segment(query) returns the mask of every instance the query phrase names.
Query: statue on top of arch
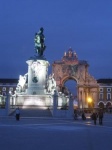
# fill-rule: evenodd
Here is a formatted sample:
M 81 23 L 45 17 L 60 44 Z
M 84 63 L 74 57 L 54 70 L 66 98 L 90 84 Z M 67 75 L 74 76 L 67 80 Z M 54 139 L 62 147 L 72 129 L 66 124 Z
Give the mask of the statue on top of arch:
M 45 40 L 45 38 L 43 32 L 44 30 L 42 26 L 37 34 L 36 32 L 35 35 L 35 39 L 34 37 L 35 46 L 35 50 L 39 57 L 40 55 L 40 57 L 43 56 L 43 53 L 46 47 L 44 42 Z
M 73 63 L 78 64 L 78 59 L 77 55 L 75 51 L 73 53 L 72 48 L 69 48 L 67 52 L 65 52 L 63 57 L 62 60 L 64 62 L 68 63 L 72 63 L 75 64 Z

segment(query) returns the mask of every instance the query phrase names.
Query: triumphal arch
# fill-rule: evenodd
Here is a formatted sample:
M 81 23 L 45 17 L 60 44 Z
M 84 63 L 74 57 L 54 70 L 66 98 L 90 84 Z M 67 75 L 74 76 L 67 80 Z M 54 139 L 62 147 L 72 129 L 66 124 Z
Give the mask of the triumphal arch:
M 74 52 L 71 48 L 66 52 L 65 51 L 64 55 L 61 60 L 55 61 L 53 62 L 52 67 L 52 71 L 54 75 L 54 79 L 55 78 L 58 90 L 58 91 L 62 92 L 64 87 L 64 83 L 68 80 L 75 80 L 77 84 L 76 89 L 77 87 L 77 99 L 79 107 L 80 108 L 86 108 L 93 107 L 97 108 L 98 91 L 98 87 L 99 87 L 95 78 L 89 74 L 88 70 L 89 66 L 88 62 L 84 60 L 79 60 L 77 56 L 76 52 Z

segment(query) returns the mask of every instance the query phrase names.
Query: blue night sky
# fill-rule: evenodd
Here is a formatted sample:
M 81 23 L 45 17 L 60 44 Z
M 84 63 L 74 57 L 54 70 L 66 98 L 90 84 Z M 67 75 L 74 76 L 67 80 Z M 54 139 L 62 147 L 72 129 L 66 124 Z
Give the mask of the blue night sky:
M 54 60 L 60 60 L 65 52 L 71 47 L 77 54 L 79 60 L 87 60 L 90 66 L 89 69 L 90 74 L 96 78 L 112 78 L 112 66 L 111 62 L 112 56 L 112 0 L 1 0 L 0 3 L 0 71 L 0 78 L 19 78 L 19 74 L 23 75 L 27 72 L 28 68 L 26 62 L 30 57 L 35 55 L 34 46 L 34 34 L 39 31 L 40 27 L 44 27 L 45 43 L 47 47 L 44 54 L 47 59 L 51 65 Z

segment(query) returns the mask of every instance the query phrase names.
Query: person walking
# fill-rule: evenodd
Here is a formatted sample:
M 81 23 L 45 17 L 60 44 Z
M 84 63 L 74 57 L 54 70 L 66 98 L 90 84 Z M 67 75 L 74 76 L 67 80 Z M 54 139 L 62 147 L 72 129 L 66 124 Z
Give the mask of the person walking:
M 86 117 L 84 111 L 82 113 L 82 120 L 86 120 Z
M 99 125 L 102 125 L 103 123 L 103 111 L 104 110 L 100 109 L 98 114 L 99 120 Z
M 16 120 L 19 121 L 20 117 L 20 113 L 19 106 L 16 110 Z
M 78 110 L 74 109 L 74 120 L 78 120 L 78 116 L 77 111 Z
M 97 117 L 98 116 L 96 112 L 94 111 L 92 115 L 92 119 L 94 120 L 94 125 L 96 125 Z

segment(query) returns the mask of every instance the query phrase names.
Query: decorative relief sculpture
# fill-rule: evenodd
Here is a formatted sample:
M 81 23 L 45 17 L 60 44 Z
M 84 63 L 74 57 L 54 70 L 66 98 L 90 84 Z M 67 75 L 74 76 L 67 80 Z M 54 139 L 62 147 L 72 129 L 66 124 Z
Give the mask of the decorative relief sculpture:
M 48 93 L 52 93 L 52 95 L 55 89 L 56 91 L 56 82 L 54 78 L 54 74 L 50 75 L 49 76 L 47 82 L 47 91 Z
M 78 60 L 76 52 L 73 52 L 71 48 L 67 51 L 69 52 L 65 52 L 63 57 L 62 60 L 64 62 L 70 64 L 68 63 L 73 64 L 78 64 Z
M 86 76 L 86 82 L 89 84 L 97 84 L 97 82 L 93 76 L 91 76 L 87 71 Z
M 38 61 L 34 62 L 33 63 L 31 66 L 33 74 L 32 80 L 35 84 L 36 83 L 40 80 L 39 79 L 38 75 L 41 70 L 42 70 L 42 66 L 40 62 Z
M 25 76 L 20 75 L 19 78 L 19 79 L 16 90 L 18 92 L 25 92 L 26 88 L 26 86 L 27 78 L 28 74 L 23 75 Z
M 75 79 L 77 82 L 78 86 L 82 86 L 86 84 L 87 85 L 92 84 L 90 85 L 96 84 L 97 87 L 97 83 L 96 81 L 93 77 L 88 74 L 88 69 L 89 65 L 87 61 L 83 60 L 78 60 L 78 58 L 76 52 L 73 52 L 72 49 L 69 49 L 66 53 L 65 51 L 63 58 L 62 56 L 62 60 L 54 61 L 53 68 L 53 73 L 55 74 L 56 84 L 57 82 L 57 87 L 63 88 L 62 87 L 65 80 L 66 82 L 66 79 Z

